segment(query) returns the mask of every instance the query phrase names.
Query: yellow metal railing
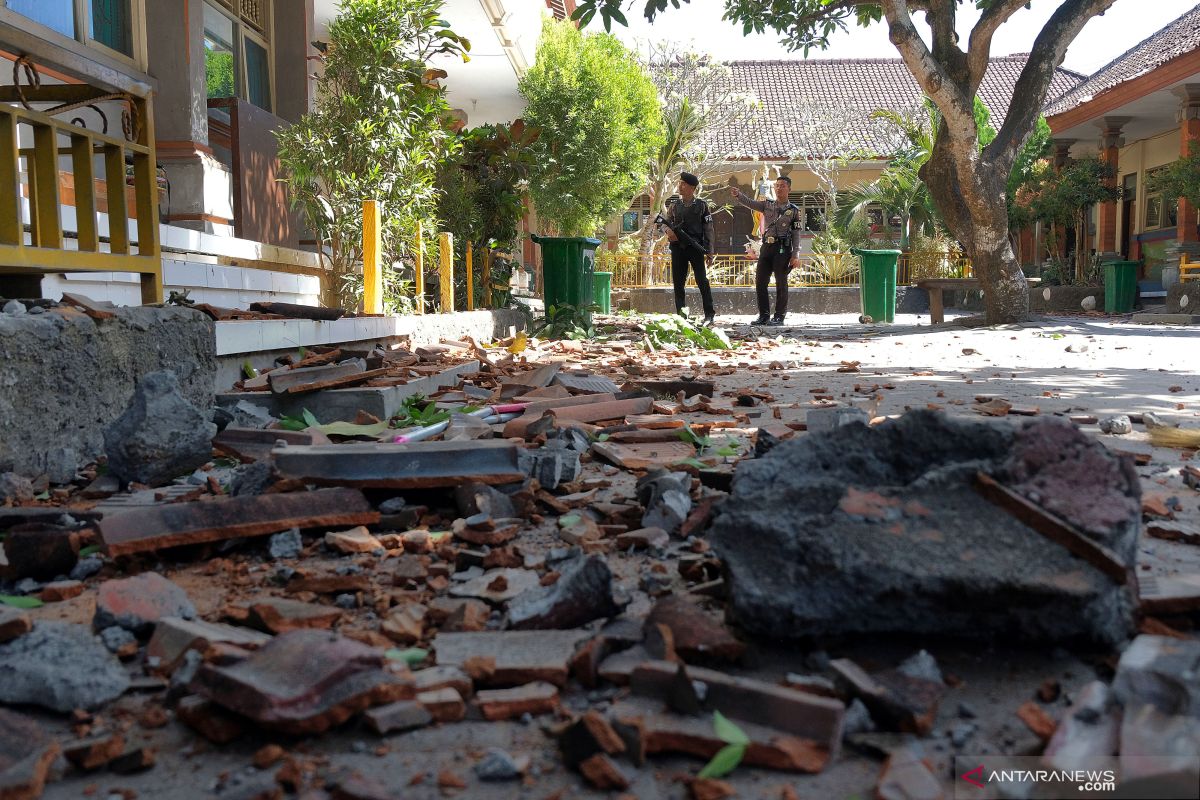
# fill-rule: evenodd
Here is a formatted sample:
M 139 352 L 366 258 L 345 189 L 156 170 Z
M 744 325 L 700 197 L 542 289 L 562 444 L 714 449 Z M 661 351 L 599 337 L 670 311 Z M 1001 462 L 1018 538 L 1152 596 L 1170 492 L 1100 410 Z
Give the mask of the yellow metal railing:
M 162 267 L 159 238 L 157 178 L 153 150 L 153 129 L 150 105 L 145 99 L 133 101 L 140 123 L 137 143 L 91 131 L 40 112 L 13 105 L 0 104 L 0 271 L 12 274 L 99 271 L 140 273 L 143 303 L 162 302 Z M 103 247 L 96 182 L 101 175 L 105 184 L 108 225 L 107 250 Z M 64 211 L 74 207 L 77 249 L 65 248 Z M 60 165 L 70 163 L 75 203 L 65 202 L 60 184 Z M 126 193 L 128 156 L 133 164 L 134 209 L 131 215 Z M 136 216 L 137 246 L 130 242 L 129 220 Z M 23 208 L 26 195 L 29 209 L 28 243 Z
M 1200 262 L 1190 262 L 1189 256 L 1186 252 L 1181 254 L 1180 261 L 1180 281 L 1196 280 L 1200 280 Z
M 597 257 L 596 270 L 613 272 L 612 287 L 617 288 L 640 288 L 672 285 L 669 253 L 658 253 L 648 258 L 604 253 Z M 802 254 L 800 267 L 790 270 L 788 284 L 795 287 L 819 287 L 858 286 L 860 265 L 858 257 L 848 253 Z M 899 258 L 897 283 L 907 285 L 926 278 L 968 278 L 974 276 L 969 258 L 905 253 Z M 710 284 L 717 287 L 753 287 L 757 260 L 746 256 L 734 255 L 718 255 L 706 271 Z M 688 286 L 695 286 L 694 277 L 689 269 Z

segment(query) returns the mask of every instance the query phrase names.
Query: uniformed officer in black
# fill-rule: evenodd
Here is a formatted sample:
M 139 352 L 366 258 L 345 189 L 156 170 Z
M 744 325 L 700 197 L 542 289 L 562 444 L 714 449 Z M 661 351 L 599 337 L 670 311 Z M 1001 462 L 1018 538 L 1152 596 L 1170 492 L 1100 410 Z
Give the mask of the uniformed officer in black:
M 788 199 L 792 181 L 786 176 L 780 176 L 774 183 L 775 199 L 758 201 L 747 198 L 734 186 L 730 192 L 739 203 L 764 214 L 764 236 L 756 271 L 755 282 L 759 315 L 752 325 L 783 325 L 788 303 L 788 275 L 790 269 L 799 267 L 800 233 L 804 227 L 801 210 Z M 776 282 L 776 300 L 774 317 L 770 316 L 768 283 L 773 274 Z
M 689 263 L 694 273 L 697 287 L 701 295 L 704 317 L 703 324 L 710 325 L 714 322 L 715 313 L 711 290 L 706 273 L 706 265 L 711 266 L 714 257 L 711 252 L 716 241 L 712 216 L 706 201 L 694 197 L 700 182 L 696 175 L 682 171 L 677 188 L 679 198 L 669 204 L 665 215 L 672 225 L 685 231 L 698 243 L 708 251 L 707 255 L 686 242 L 669 227 L 665 230 L 670 243 L 673 286 L 676 310 L 682 315 L 686 306 L 685 287 Z

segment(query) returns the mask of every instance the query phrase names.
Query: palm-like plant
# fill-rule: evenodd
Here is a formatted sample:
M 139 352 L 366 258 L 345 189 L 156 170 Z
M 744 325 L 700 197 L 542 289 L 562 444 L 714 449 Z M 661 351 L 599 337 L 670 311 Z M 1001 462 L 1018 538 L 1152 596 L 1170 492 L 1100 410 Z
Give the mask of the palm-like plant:
M 872 207 L 882 207 L 885 220 L 893 216 L 900 216 L 901 247 L 907 249 L 912 235 L 918 231 L 932 236 L 937 226 L 938 214 L 927 186 L 920 178 L 917 165 L 907 160 L 890 165 L 875 181 L 859 183 L 849 187 L 837 212 L 836 223 L 844 229 L 853 222 L 865 219 L 868 209 Z

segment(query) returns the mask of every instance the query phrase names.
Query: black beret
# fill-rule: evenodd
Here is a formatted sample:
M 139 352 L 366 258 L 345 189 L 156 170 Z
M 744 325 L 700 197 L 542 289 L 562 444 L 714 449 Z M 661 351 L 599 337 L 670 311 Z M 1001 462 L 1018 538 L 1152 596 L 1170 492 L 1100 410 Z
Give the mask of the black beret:
M 683 182 L 697 188 L 700 182 L 698 177 L 688 172 L 681 172 L 680 178 Z

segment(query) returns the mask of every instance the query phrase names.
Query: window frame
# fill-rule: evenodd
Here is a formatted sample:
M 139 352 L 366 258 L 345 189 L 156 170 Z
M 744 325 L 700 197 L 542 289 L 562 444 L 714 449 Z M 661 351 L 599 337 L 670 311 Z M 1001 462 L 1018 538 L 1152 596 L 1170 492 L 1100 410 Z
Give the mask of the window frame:
M 145 0 L 128 0 L 130 8 L 132 54 L 127 55 L 106 45 L 93 37 L 89 23 L 90 0 L 71 0 L 75 33 L 73 37 L 47 26 L 8 7 L 6 0 L 0 0 L 0 20 L 22 25 L 32 26 L 32 32 L 40 38 L 62 45 L 68 43 L 99 53 L 142 72 L 146 70 L 147 62 L 146 23 L 144 9 Z
M 233 30 L 235 97 L 273 114 L 276 106 L 275 55 L 272 45 L 273 35 L 273 3 L 263 0 L 266 18 L 264 27 L 261 31 L 241 13 L 240 3 L 227 0 L 203 0 L 206 6 L 230 20 Z M 249 85 L 247 47 L 247 39 L 265 50 L 267 66 L 268 107 L 263 108 L 249 98 Z

